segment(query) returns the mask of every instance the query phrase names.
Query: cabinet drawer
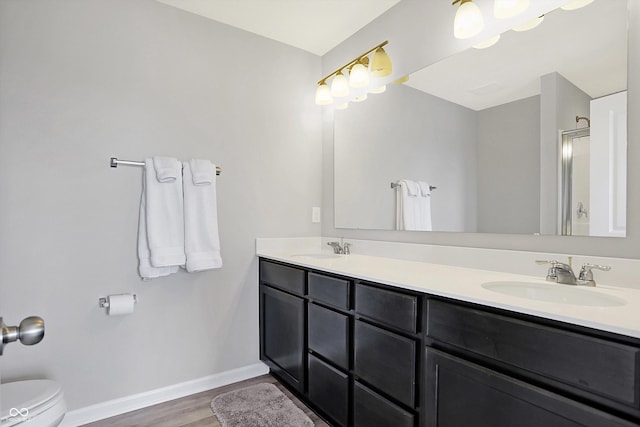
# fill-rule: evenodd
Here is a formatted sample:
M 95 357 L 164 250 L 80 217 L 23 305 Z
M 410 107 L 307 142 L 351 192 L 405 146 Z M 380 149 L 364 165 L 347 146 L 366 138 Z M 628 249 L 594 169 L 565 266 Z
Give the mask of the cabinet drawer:
M 312 303 L 308 305 L 308 345 L 309 349 L 319 354 L 344 369 L 349 369 L 349 317 Z
M 356 312 L 363 315 L 388 325 L 414 333 L 417 325 L 417 297 L 412 295 L 408 295 L 394 291 L 382 289 L 358 283 L 356 286 L 355 297 L 355 308 Z
M 308 278 L 308 293 L 311 298 L 315 300 L 320 301 L 345 310 L 349 310 L 349 281 L 347 280 L 339 279 L 314 273 L 309 273 Z
M 414 415 L 404 410 L 356 381 L 354 384 L 354 426 L 359 427 L 414 427 Z
M 332 418 L 338 425 L 346 427 L 348 423 L 349 393 L 349 379 L 347 375 L 332 367 L 311 355 L 309 355 L 309 364 L 308 393 L 310 401 Z
M 448 426 L 467 426 L 488 427 L 503 426 L 536 427 L 543 426 L 552 427 L 603 427 L 631 427 L 635 424 L 599 410 L 548 391 L 436 350 L 427 347 L 426 356 L 426 412 L 425 426 L 429 427 Z
M 265 261 L 262 261 L 260 265 L 260 279 L 264 282 L 269 284 L 301 295 L 305 295 L 305 272 L 302 270 Z
M 488 357 L 565 384 L 636 408 L 640 405 L 640 349 L 630 346 L 537 324 L 465 307 L 461 307 L 435 300 L 428 300 L 427 336 L 482 356 Z
M 413 407 L 415 403 L 416 361 L 416 342 L 412 340 L 356 320 L 354 334 L 354 373 L 365 382 L 373 386 L 408 406 Z

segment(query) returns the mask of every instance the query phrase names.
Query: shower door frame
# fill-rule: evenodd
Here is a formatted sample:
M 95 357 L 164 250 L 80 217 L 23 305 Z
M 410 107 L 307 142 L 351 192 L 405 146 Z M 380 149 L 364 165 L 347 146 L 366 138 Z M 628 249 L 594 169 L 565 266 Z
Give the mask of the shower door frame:
M 590 136 L 590 127 L 585 127 L 561 132 L 560 150 L 561 168 L 560 205 L 560 214 L 561 236 L 572 236 L 572 191 L 573 169 L 573 140 L 584 137 Z

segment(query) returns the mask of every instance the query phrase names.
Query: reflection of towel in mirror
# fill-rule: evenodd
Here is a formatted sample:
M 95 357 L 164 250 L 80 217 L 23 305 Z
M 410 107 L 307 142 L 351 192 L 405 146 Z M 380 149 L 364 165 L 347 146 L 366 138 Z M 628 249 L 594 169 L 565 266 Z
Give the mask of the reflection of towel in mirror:
M 396 230 L 428 231 L 432 230 L 431 218 L 430 195 L 424 195 L 419 184 L 410 180 L 401 180 L 396 188 Z M 430 187 L 425 183 L 427 191 Z M 412 197 L 411 192 L 417 195 Z

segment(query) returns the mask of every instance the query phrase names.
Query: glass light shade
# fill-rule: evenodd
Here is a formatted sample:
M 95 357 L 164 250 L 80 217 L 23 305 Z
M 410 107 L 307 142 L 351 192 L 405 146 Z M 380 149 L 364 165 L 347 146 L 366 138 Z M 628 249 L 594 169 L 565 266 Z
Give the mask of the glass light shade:
M 394 81 L 393 80 L 393 84 L 403 84 L 409 81 L 409 75 L 406 75 L 399 78 Z
M 472 37 L 478 34 L 484 27 L 484 23 L 481 11 L 477 5 L 470 1 L 467 1 L 460 5 L 456 13 L 454 21 L 454 36 L 459 39 L 464 39 Z
M 340 104 L 335 107 L 336 110 L 343 110 L 347 109 L 349 105 L 348 102 L 347 102 Z
M 367 68 L 361 63 L 357 63 L 351 68 L 349 78 L 349 84 L 351 87 L 358 88 L 367 86 L 369 83 L 369 74 Z
M 386 85 L 385 85 L 380 86 L 380 87 L 372 89 L 369 90 L 368 93 L 375 94 L 380 94 L 385 92 L 386 90 Z
M 380 47 L 376 49 L 370 65 L 371 75 L 378 77 L 384 77 L 390 75 L 392 72 L 392 64 L 389 57 L 386 52 L 383 48 Z
M 499 19 L 505 19 L 513 17 L 518 15 L 526 10 L 529 6 L 529 0 L 494 0 L 494 16 Z
M 349 93 L 349 84 L 347 79 L 344 74 L 341 72 L 334 76 L 332 81 L 331 88 L 331 95 L 334 97 L 346 97 Z
M 566 10 L 573 10 L 581 8 L 593 2 L 593 0 L 573 0 L 560 7 L 561 9 Z
M 356 102 L 361 102 L 366 100 L 367 99 L 367 95 L 365 92 L 364 94 L 357 96 L 351 101 Z
M 519 31 L 519 32 L 531 30 L 531 29 L 535 28 L 542 23 L 544 19 L 544 15 L 542 15 L 538 17 L 519 26 L 513 28 L 514 31 Z
M 331 91 L 327 84 L 325 83 L 319 85 L 316 91 L 315 101 L 316 105 L 328 105 L 332 103 L 333 99 L 331 95 Z
M 500 38 L 500 34 L 497 35 L 489 39 L 475 45 L 473 47 L 477 49 L 484 49 L 492 46 L 498 42 Z

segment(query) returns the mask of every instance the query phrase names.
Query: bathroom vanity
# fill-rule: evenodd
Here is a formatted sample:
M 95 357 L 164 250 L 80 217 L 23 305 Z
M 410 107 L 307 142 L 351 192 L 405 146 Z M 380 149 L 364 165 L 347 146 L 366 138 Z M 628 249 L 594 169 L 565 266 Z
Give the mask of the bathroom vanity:
M 368 427 L 378 426 L 411 427 L 442 426 L 634 426 L 640 425 L 640 334 L 619 333 L 625 325 L 593 327 L 592 320 L 579 321 L 580 313 L 593 313 L 597 323 L 606 318 L 602 311 L 619 312 L 622 323 L 631 319 L 626 311 L 638 294 L 631 290 L 624 306 L 576 308 L 558 305 L 563 313 L 553 314 L 555 304 L 523 304 L 522 311 L 511 305 L 513 298 L 479 301 L 492 293 L 479 293 L 470 277 L 482 282 L 497 278 L 512 279 L 514 275 L 372 257 L 271 256 L 260 253 L 260 357 L 283 383 L 332 425 Z M 549 316 L 529 314 L 541 307 L 548 307 Z M 465 279 L 470 282 L 467 296 L 460 289 Z M 452 286 L 439 288 L 448 276 Z M 425 269 L 420 277 L 414 274 L 416 267 Z M 575 322 L 565 321 L 567 314 L 577 317 Z

